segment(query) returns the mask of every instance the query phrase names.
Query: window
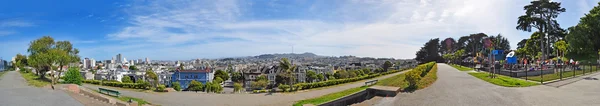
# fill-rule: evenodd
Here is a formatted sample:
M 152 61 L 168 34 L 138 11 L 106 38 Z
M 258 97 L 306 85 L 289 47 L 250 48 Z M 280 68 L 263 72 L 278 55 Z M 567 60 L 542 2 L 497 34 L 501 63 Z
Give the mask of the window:
M 188 76 L 185 76 L 186 79 L 188 79 Z

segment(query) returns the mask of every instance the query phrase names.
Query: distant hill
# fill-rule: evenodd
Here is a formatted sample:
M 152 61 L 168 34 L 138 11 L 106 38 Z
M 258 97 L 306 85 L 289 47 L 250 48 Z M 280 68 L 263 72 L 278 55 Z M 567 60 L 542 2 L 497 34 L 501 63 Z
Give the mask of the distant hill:
M 264 54 L 256 56 L 253 57 L 265 59 L 272 58 L 298 58 L 315 57 L 321 57 L 323 56 L 319 56 L 313 53 L 305 52 L 307 53 L 298 54 L 292 53 L 276 54 Z

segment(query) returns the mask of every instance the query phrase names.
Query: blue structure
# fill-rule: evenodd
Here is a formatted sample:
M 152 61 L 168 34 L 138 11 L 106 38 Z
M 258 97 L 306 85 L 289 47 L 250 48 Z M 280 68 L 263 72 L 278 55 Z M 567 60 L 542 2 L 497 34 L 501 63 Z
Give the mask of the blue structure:
M 177 69 L 172 75 L 171 79 L 171 83 L 175 82 L 179 82 L 181 86 L 182 89 L 187 89 L 191 81 L 194 80 L 200 82 L 204 84 L 207 82 L 211 82 L 214 77 L 214 74 L 212 70 L 209 68 L 197 68 L 199 69 L 189 70 L 181 70 Z

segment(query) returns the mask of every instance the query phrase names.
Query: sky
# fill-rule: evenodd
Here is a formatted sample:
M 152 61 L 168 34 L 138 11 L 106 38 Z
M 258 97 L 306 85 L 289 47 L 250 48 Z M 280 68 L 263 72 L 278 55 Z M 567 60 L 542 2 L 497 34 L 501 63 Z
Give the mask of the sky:
M 56 41 L 68 40 L 81 51 L 79 55 L 83 58 L 94 58 L 98 60 L 107 60 L 120 53 L 127 59 L 136 59 L 149 58 L 153 60 L 185 60 L 199 58 L 215 58 L 249 56 L 274 53 L 300 53 L 309 52 L 325 56 L 339 56 L 350 55 L 364 57 L 374 57 L 404 59 L 412 59 L 423 44 L 432 38 L 444 39 L 450 37 L 455 38 L 481 32 L 490 35 L 501 35 L 508 38 L 513 49 L 521 39 L 528 38 L 531 32 L 516 30 L 517 17 L 524 14 L 523 6 L 529 4 L 529 0 L 149 0 L 145 1 L 101 0 L 63 0 L 59 1 L 31 0 L 12 0 L 0 2 L 0 58 L 7 59 L 14 57 L 17 53 L 26 54 L 30 41 L 45 36 L 52 36 Z M 576 25 L 581 17 L 597 4 L 600 0 L 553 0 L 561 3 L 567 12 L 561 13 L 557 19 L 563 29 Z

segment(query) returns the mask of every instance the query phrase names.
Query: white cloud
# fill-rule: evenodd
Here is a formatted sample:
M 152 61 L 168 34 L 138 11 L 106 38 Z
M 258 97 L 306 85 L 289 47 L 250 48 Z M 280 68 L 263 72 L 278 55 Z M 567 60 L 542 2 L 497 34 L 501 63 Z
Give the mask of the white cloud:
M 6 31 L 0 30 L 0 36 L 4 36 L 16 33 L 15 31 Z
M 4 21 L 0 21 L 0 28 L 5 27 L 5 28 L 8 27 L 27 27 L 34 26 L 34 24 L 33 23 L 20 20 L 2 20 Z
M 152 58 L 167 59 L 180 59 L 212 57 L 246 56 L 267 53 L 276 53 L 291 52 L 291 46 L 294 46 L 296 52 L 312 52 L 323 55 L 350 55 L 380 57 L 413 58 L 416 51 L 430 38 L 438 37 L 442 39 L 448 37 L 459 37 L 474 33 L 484 32 L 490 35 L 495 35 L 499 33 L 513 41 L 512 47 L 522 38 L 527 37 L 519 35 L 519 31 L 514 28 L 518 16 L 522 14 L 522 7 L 530 1 L 518 0 L 400 0 L 343 1 L 338 8 L 323 11 L 330 12 L 336 20 L 328 20 L 331 18 L 312 18 L 256 19 L 252 17 L 244 17 L 247 12 L 261 12 L 259 11 L 250 11 L 240 5 L 251 5 L 256 3 L 238 3 L 238 1 L 226 0 L 222 1 L 199 1 L 185 2 L 165 1 L 153 2 L 148 5 L 139 5 L 144 3 L 134 3 L 132 7 L 126 10 L 132 17 L 129 21 L 131 25 L 123 28 L 119 31 L 108 35 L 108 37 L 117 40 L 125 40 L 138 39 L 150 45 L 149 47 L 143 46 L 136 50 L 127 51 L 127 53 L 142 57 L 147 56 L 158 56 Z M 311 10 L 317 8 L 312 5 Z

